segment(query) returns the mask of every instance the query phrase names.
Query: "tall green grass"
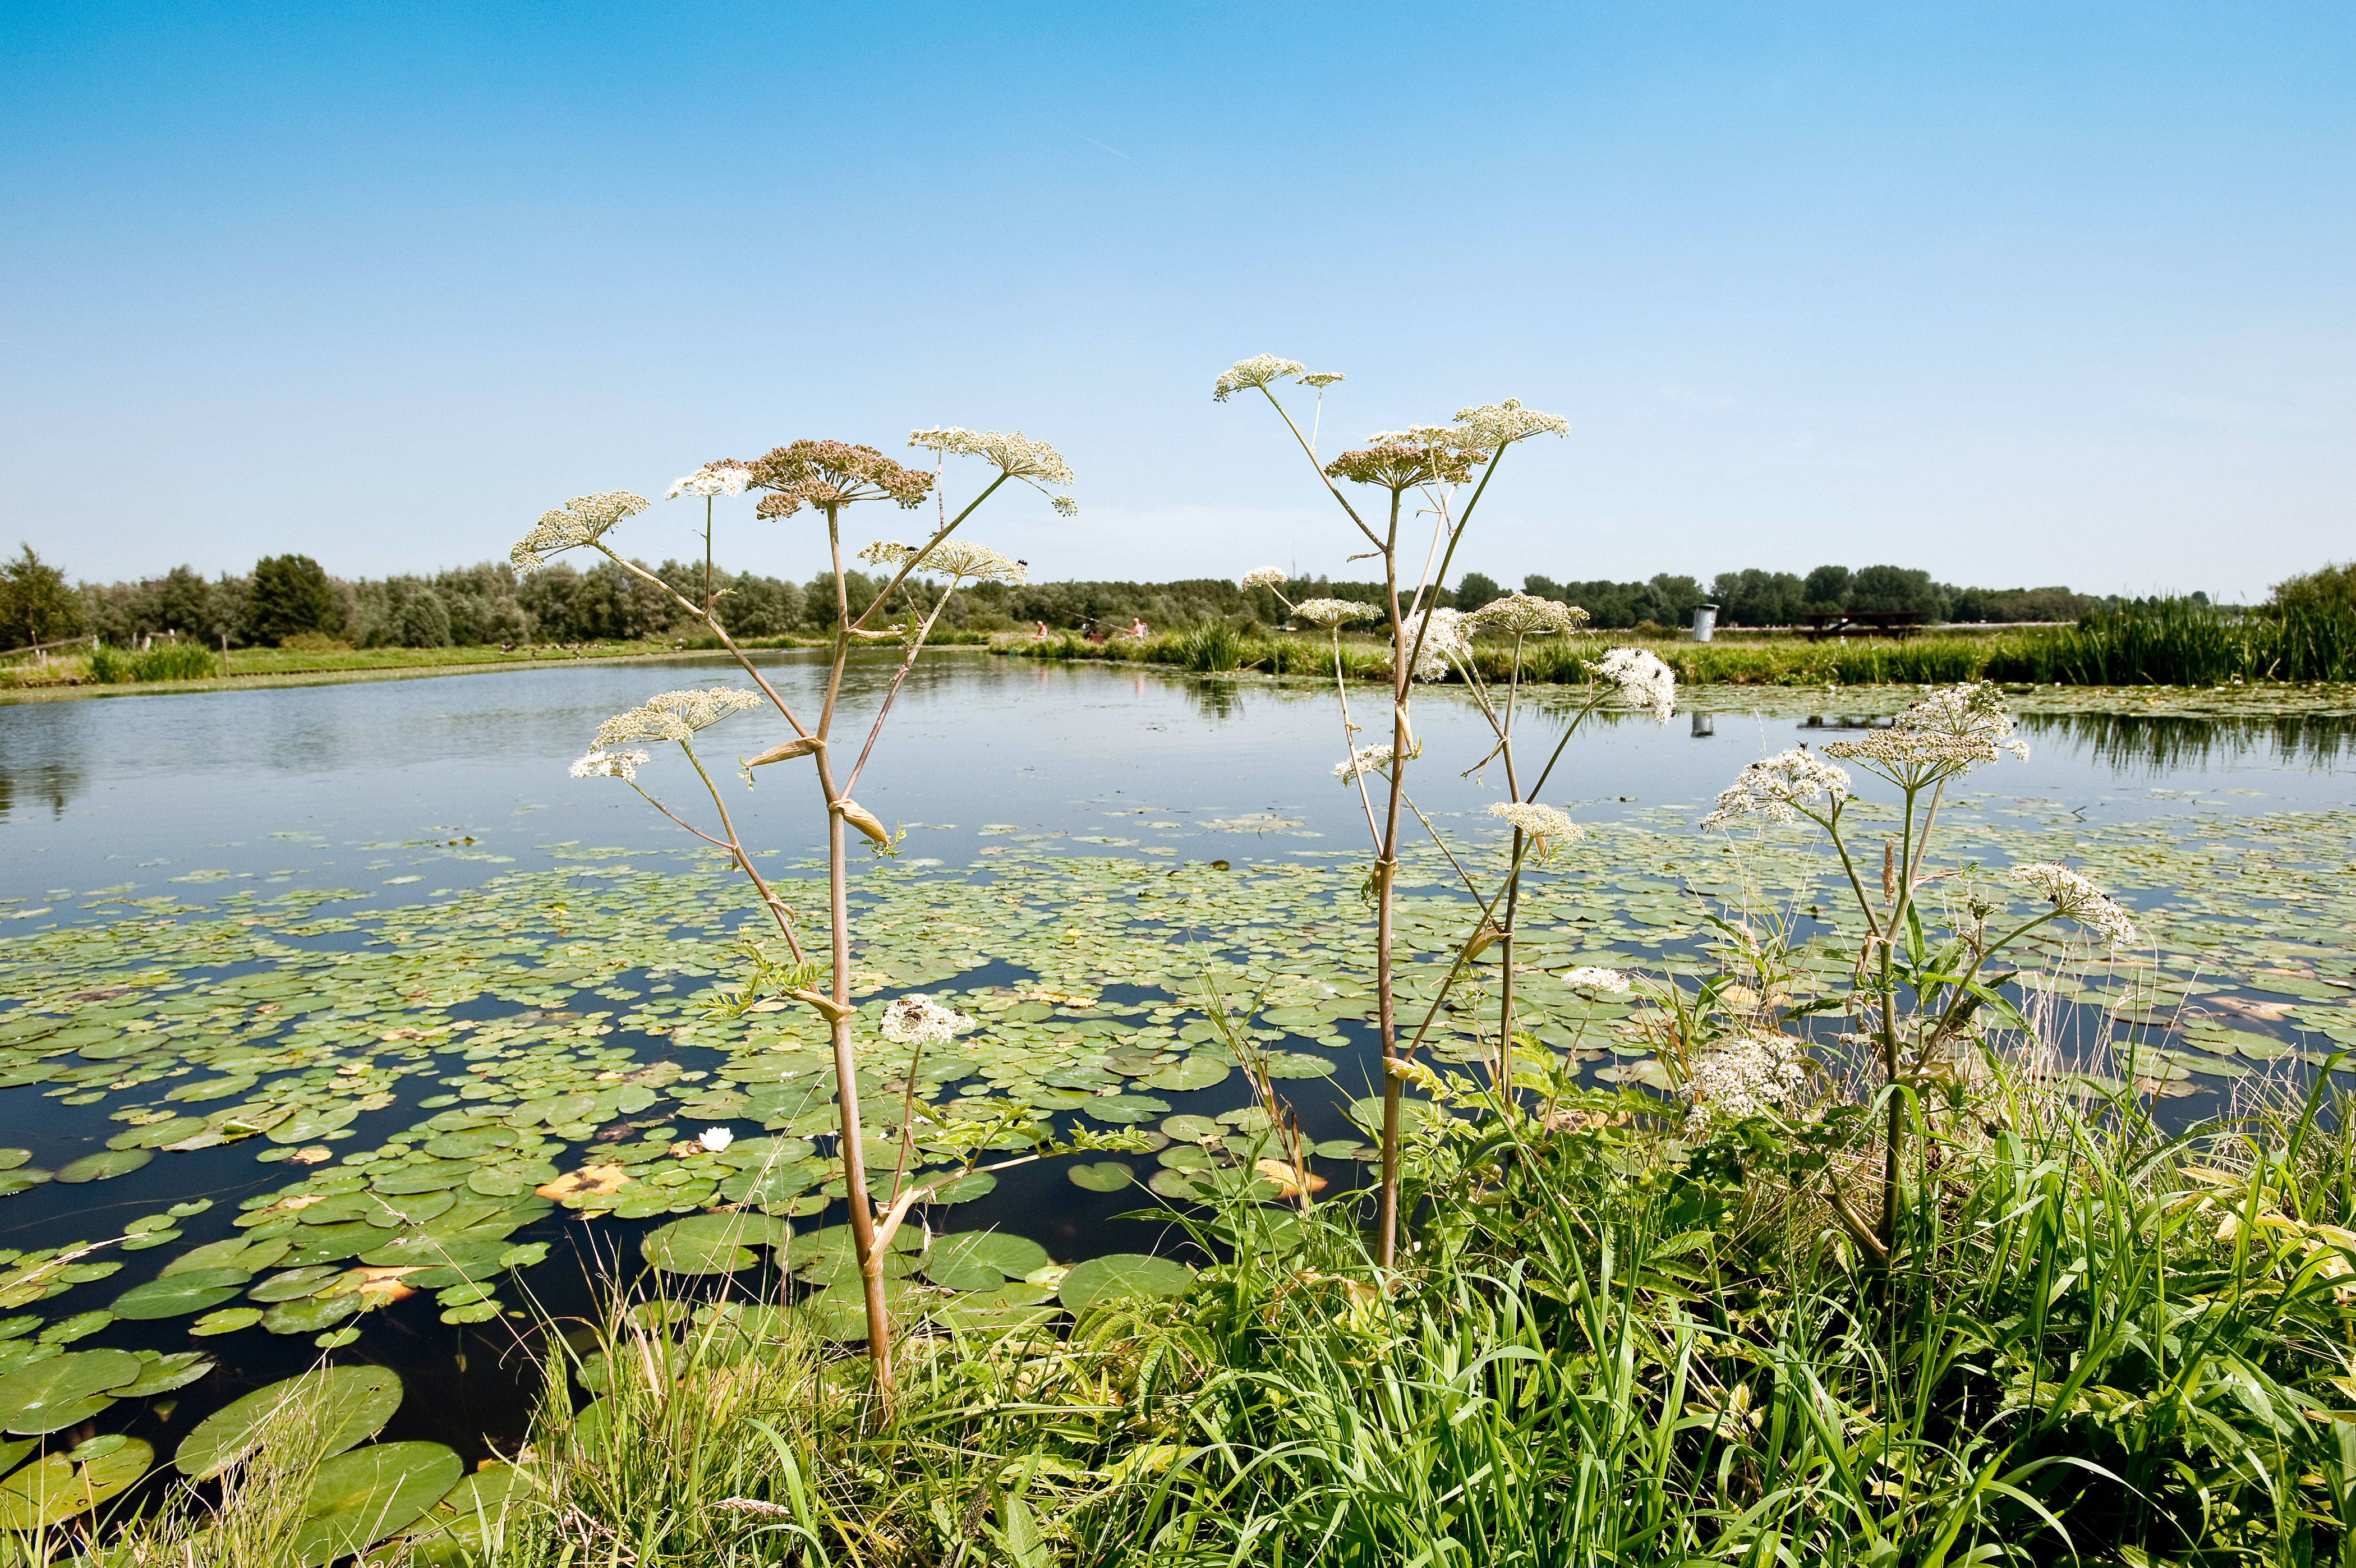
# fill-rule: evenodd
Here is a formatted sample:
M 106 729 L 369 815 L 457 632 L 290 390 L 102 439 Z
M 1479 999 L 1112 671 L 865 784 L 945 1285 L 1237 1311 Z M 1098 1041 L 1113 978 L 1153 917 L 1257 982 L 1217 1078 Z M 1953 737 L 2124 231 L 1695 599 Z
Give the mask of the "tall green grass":
M 88 659 L 92 680 L 103 684 L 209 679 L 221 674 L 219 656 L 200 643 L 171 641 L 159 644 L 144 650 L 118 650 L 102 644 L 94 645 Z

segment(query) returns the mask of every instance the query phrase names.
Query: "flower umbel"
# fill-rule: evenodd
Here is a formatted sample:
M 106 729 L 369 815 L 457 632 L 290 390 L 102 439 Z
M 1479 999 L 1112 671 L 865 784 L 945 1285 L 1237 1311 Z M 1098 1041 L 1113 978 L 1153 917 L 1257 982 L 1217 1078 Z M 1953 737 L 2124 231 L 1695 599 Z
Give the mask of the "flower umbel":
M 1826 743 L 1826 755 L 1858 762 L 1878 771 L 1938 769 L 1960 771 L 1978 763 L 1990 762 L 2008 751 L 2025 761 L 2029 747 L 2014 737 L 2014 721 L 2002 706 L 2001 691 L 1990 682 L 1966 682 L 1932 693 L 1898 715 L 1889 728 L 1872 731 L 1858 739 Z
M 2138 944 L 2142 936 L 2127 910 L 2084 876 L 2055 863 L 2029 863 L 2014 866 L 2008 873 L 2009 878 L 2051 902 L 2062 914 L 2094 931 L 2114 949 Z
M 528 535 L 511 549 L 510 561 L 519 571 L 529 572 L 545 564 L 547 557 L 568 548 L 594 544 L 624 520 L 648 509 L 650 502 L 632 492 L 616 491 L 573 497 L 561 509 L 553 509 L 542 514 Z
M 1623 972 L 1601 966 L 1579 966 L 1565 972 L 1558 977 L 1567 984 L 1617 993 L 1625 993 L 1631 989 L 1630 981 Z
M 1355 748 L 1350 758 L 1335 767 L 1333 772 L 1336 779 L 1345 783 L 1367 775 L 1387 775 L 1394 760 L 1394 748 L 1388 745 Z M 1406 754 L 1410 760 L 1420 753 L 1420 741 Z
M 1505 821 L 1533 841 L 1534 848 L 1542 857 L 1549 855 L 1554 849 L 1586 836 L 1584 828 L 1556 808 L 1532 802 L 1495 802 L 1489 807 L 1489 815 Z
M 1414 653 L 1413 680 L 1433 682 L 1444 679 L 1452 663 L 1469 658 L 1471 650 L 1469 618 L 1453 609 L 1439 608 L 1408 617 L 1402 628 L 1400 647 Z
M 649 754 L 641 750 L 614 751 L 593 749 L 571 766 L 569 772 L 572 778 L 615 777 L 628 781 L 635 780 L 637 769 L 649 761 Z
M 1235 392 L 1253 388 L 1263 388 L 1281 377 L 1303 375 L 1306 367 L 1301 363 L 1265 354 L 1237 362 L 1219 376 L 1215 383 L 1214 401 L 1224 402 Z
M 984 456 L 1010 477 L 1057 485 L 1072 485 L 1076 478 L 1065 460 L 1050 445 L 1018 433 L 974 432 L 958 427 L 942 427 L 912 431 L 909 445 L 948 454 Z
M 1702 821 L 1703 829 L 1723 827 L 1740 816 L 1757 815 L 1783 824 L 1796 821 L 1800 808 L 1821 797 L 1841 800 L 1849 792 L 1850 779 L 1845 770 L 1822 761 L 1804 748 L 1794 748 L 1747 765 L 1732 786 L 1719 795 L 1716 809 Z
M 1276 586 L 1287 581 L 1287 575 L 1281 568 L 1270 566 L 1250 572 L 1237 580 L 1239 587 L 1248 589 L 1258 586 Z
M 1456 485 L 1468 481 L 1474 467 L 1488 460 L 1489 453 L 1458 445 L 1453 433 L 1442 427 L 1417 427 L 1409 431 L 1377 433 L 1365 447 L 1344 452 L 1323 470 L 1330 478 L 1400 491 L 1429 484 Z
M 1469 617 L 1476 625 L 1519 636 L 1567 634 L 1578 630 L 1590 618 L 1584 609 L 1516 590 L 1481 607 Z
M 886 1041 L 902 1046 L 943 1042 L 974 1026 L 974 1018 L 937 1004 L 927 994 L 913 993 L 897 998 L 884 1008 L 880 1030 Z
M 1315 625 L 1330 627 L 1375 618 L 1379 612 L 1373 607 L 1356 602 L 1321 597 L 1303 600 L 1292 608 L 1294 618 Z
M 1600 661 L 1589 664 L 1590 670 L 1618 686 L 1620 698 L 1633 707 L 1649 710 L 1664 724 L 1675 714 L 1676 675 L 1662 660 L 1647 650 L 1625 647 L 1611 650 Z
M 662 693 L 640 706 L 607 719 L 598 728 L 592 745 L 605 747 L 638 741 L 684 741 L 701 729 L 733 714 L 762 704 L 760 694 L 739 689 L 717 687 L 707 690 L 684 690 Z
M 1689 1124 L 1705 1125 L 1715 1115 L 1736 1121 L 1762 1113 L 1788 1101 L 1805 1078 L 1802 1043 L 1783 1035 L 1762 1033 L 1732 1036 L 1705 1049 L 1691 1060 L 1687 1089 L 1690 1100 Z
M 676 499 L 683 495 L 708 498 L 721 495 L 734 496 L 742 494 L 751 480 L 749 467 L 739 459 L 717 459 L 703 466 L 692 474 L 676 480 L 666 493 L 666 499 Z
M 1567 435 L 1569 422 L 1564 417 L 1527 409 L 1514 398 L 1499 403 L 1462 409 L 1453 416 L 1461 440 L 1471 446 L 1493 453 L 1515 442 L 1538 435 Z
M 874 564 L 896 566 L 916 560 L 918 570 L 936 570 L 955 579 L 992 580 L 1019 585 L 1027 583 L 1027 568 L 1021 563 L 986 546 L 965 541 L 948 540 L 919 553 L 919 548 L 896 542 L 877 541 L 860 553 L 860 558 Z
M 790 517 L 805 504 L 829 511 L 865 499 L 888 499 L 905 508 L 915 508 L 931 489 L 934 476 L 896 464 L 873 447 L 828 440 L 801 440 L 777 447 L 748 465 L 750 488 L 771 491 L 758 504 L 755 514 L 763 519 Z

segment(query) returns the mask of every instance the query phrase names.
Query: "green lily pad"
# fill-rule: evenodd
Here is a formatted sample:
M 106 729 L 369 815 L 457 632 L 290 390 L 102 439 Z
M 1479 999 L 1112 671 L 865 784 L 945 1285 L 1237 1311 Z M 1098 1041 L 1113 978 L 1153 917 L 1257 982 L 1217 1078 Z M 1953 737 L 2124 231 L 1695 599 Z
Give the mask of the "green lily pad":
M 220 1309 L 205 1315 L 190 1326 L 189 1331 L 192 1336 L 211 1337 L 236 1332 L 260 1322 L 264 1314 L 261 1307 L 239 1306 Z
M 0 1171 L 11 1171 L 26 1165 L 31 1158 L 30 1151 L 20 1148 L 0 1148 Z
M 1226 1130 L 1221 1123 L 1209 1117 L 1183 1113 L 1165 1118 L 1160 1124 L 1160 1130 L 1173 1139 L 1181 1142 L 1193 1142 L 1223 1136 Z
M 1007 1279 L 1021 1279 L 1052 1263 L 1044 1248 L 1025 1237 L 980 1230 L 938 1238 L 925 1256 L 923 1273 L 935 1283 L 952 1289 L 991 1290 Z
M 1293 1052 L 1274 1051 L 1266 1054 L 1265 1062 L 1269 1077 L 1273 1079 L 1302 1079 L 1332 1076 L 1337 1069 L 1333 1059 Z
M 154 1150 L 143 1148 L 102 1150 L 77 1158 L 59 1169 L 55 1179 L 62 1183 L 77 1184 L 112 1178 L 140 1169 L 155 1159 Z
M 0 1378 L 0 1425 L 20 1434 L 46 1434 L 79 1423 L 113 1402 L 112 1391 L 134 1380 L 145 1369 L 137 1356 L 121 1350 L 99 1349 L 62 1354 L 25 1367 Z
M 269 1307 L 262 1316 L 262 1326 L 270 1333 L 284 1335 L 316 1333 L 359 1313 L 365 1303 L 357 1293 L 315 1294 L 307 1298 L 282 1302 Z
M 0 1530 L 27 1531 L 54 1526 L 101 1505 L 132 1487 L 154 1466 L 154 1449 L 144 1441 L 129 1440 L 99 1453 L 78 1466 L 64 1455 L 50 1455 L 9 1475 L 0 1485 Z
M 1067 1168 L 1066 1176 L 1075 1185 L 1087 1190 L 1102 1193 L 1116 1191 L 1132 1185 L 1136 1174 L 1129 1165 L 1119 1161 L 1103 1161 L 1093 1164 L 1076 1164 Z
M 1106 1302 L 1123 1299 L 1144 1300 L 1161 1299 L 1182 1294 L 1192 1282 L 1194 1271 L 1182 1263 L 1144 1254 L 1118 1253 L 1084 1261 L 1066 1273 L 1057 1291 L 1064 1305 L 1076 1313 Z
M 306 1498 L 304 1521 L 290 1548 L 290 1562 L 301 1568 L 317 1568 L 391 1537 L 419 1520 L 460 1480 L 465 1468 L 456 1453 L 436 1443 L 401 1442 L 371 1444 L 333 1456 L 319 1466 Z
M 468 1568 L 498 1540 L 509 1496 L 519 1478 L 511 1466 L 496 1465 L 466 1475 L 405 1533 L 412 1559 L 424 1568 Z
M 403 1166 L 374 1180 L 371 1185 L 378 1193 L 397 1197 L 442 1191 L 465 1184 L 476 1172 L 477 1166 L 470 1161 L 448 1160 L 427 1165 Z
M 53 1173 L 41 1168 L 25 1167 L 0 1173 L 0 1197 L 10 1196 L 47 1183 L 54 1178 Z
M 1139 1083 L 1144 1087 L 1173 1092 L 1191 1092 L 1211 1088 L 1224 1081 L 1230 1076 L 1231 1069 L 1227 1063 L 1213 1056 L 1198 1053 L 1183 1057 L 1139 1079 Z
M 1155 1171 L 1147 1183 L 1149 1189 L 1157 1195 L 1176 1201 L 1204 1201 L 1208 1194 L 1208 1189 L 1201 1184 L 1199 1173 L 1182 1168 L 1166 1167 Z
M 1124 1092 L 1108 1096 L 1094 1097 L 1085 1108 L 1086 1113 L 1098 1120 L 1116 1123 L 1134 1123 L 1145 1122 L 1171 1109 L 1168 1102 L 1151 1095 L 1130 1092 Z
M 983 1197 L 994 1189 L 998 1184 L 997 1175 L 987 1171 L 974 1171 L 955 1176 L 934 1187 L 929 1202 L 945 1205 L 961 1203 Z
M 264 1428 L 282 1412 L 303 1431 L 305 1443 L 329 1455 L 339 1454 L 373 1435 L 389 1421 L 401 1402 L 402 1389 L 399 1377 L 390 1369 L 372 1366 L 317 1369 L 263 1387 L 220 1410 L 198 1424 L 180 1444 L 173 1462 L 182 1473 L 198 1481 L 217 1475 L 259 1448 Z
M 184 1387 L 211 1373 L 217 1363 L 198 1350 L 163 1355 L 149 1361 L 144 1353 L 145 1370 L 136 1380 L 110 1391 L 117 1398 L 147 1398 Z
M 112 1309 L 117 1317 L 137 1320 L 158 1319 L 207 1311 L 234 1298 L 252 1277 L 242 1271 L 224 1269 L 189 1271 L 163 1276 L 131 1288 L 114 1300 Z
M 691 1216 L 659 1228 L 641 1238 L 640 1250 L 648 1262 L 661 1273 L 693 1275 L 734 1273 L 752 1265 L 758 1260 L 750 1248 L 762 1245 L 781 1246 L 787 1239 L 783 1222 L 766 1215 L 743 1213 Z
M 332 1264 L 316 1264 L 289 1270 L 274 1275 L 251 1287 L 246 1294 L 254 1301 L 274 1304 L 304 1298 L 313 1294 L 344 1272 Z

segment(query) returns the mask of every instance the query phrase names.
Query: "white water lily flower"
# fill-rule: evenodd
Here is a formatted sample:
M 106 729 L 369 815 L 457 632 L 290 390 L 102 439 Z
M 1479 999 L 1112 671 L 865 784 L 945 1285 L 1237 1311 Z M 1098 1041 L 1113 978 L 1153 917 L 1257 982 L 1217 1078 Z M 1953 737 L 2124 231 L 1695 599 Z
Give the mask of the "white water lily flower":
M 1731 1036 L 1706 1048 L 1691 1060 L 1687 1091 L 1690 1103 L 1688 1126 L 1705 1126 L 1716 1115 L 1734 1122 L 1765 1112 L 1788 1101 L 1805 1079 L 1805 1056 L 1801 1042 L 1781 1034 L 1760 1033 Z
M 897 998 L 884 1008 L 880 1030 L 886 1042 L 901 1045 L 939 1043 L 974 1026 L 975 1019 L 937 1004 L 927 994 L 913 993 Z
M 1615 993 L 1626 993 L 1631 988 L 1631 982 L 1623 972 L 1601 966 L 1580 966 L 1563 972 L 1559 977 L 1565 983 Z
M 1293 618 L 1316 625 L 1330 627 L 1376 618 L 1379 612 L 1373 607 L 1351 601 L 1321 597 L 1303 600 L 1292 609 Z
M 1472 612 L 1470 618 L 1478 625 L 1518 636 L 1567 634 L 1577 630 L 1590 618 L 1585 609 L 1516 590 Z
M 751 476 L 748 466 L 737 460 L 728 459 L 705 465 L 692 474 L 676 480 L 666 493 L 666 499 L 676 499 L 683 495 L 705 498 L 741 495 L 747 487 Z
M 1402 627 L 1400 645 L 1415 653 L 1412 679 L 1431 682 L 1444 678 L 1452 663 L 1470 658 L 1471 650 L 1469 618 L 1453 609 L 1439 608 L 1408 617 Z
M 1618 686 L 1621 698 L 1632 706 L 1651 711 L 1663 724 L 1675 714 L 1676 675 L 1658 657 L 1644 650 L 1622 647 L 1612 650 L 1598 662 L 1589 664 L 1590 670 Z
M 2081 875 L 2055 863 L 2029 863 L 2011 867 L 2008 876 L 2051 903 L 2059 912 L 2094 931 L 2114 949 L 2140 943 L 2141 933 L 2126 908 Z
M 598 728 L 592 745 L 604 747 L 637 741 L 684 741 L 697 732 L 730 715 L 762 704 L 761 694 L 740 689 L 717 687 L 707 690 L 685 690 L 662 693 L 640 706 L 607 719 Z
M 912 431 L 909 445 L 949 455 L 979 456 L 994 464 L 1010 477 L 1048 484 L 1069 485 L 1075 478 L 1065 459 L 1051 446 L 1016 432 L 973 432 L 958 427 L 940 427 Z M 1059 498 L 1058 510 L 1070 502 L 1067 498 Z
M 632 492 L 614 491 L 571 498 L 562 508 L 545 511 L 524 539 L 511 548 L 510 561 L 519 570 L 528 572 L 545 564 L 547 557 L 566 549 L 596 543 L 603 535 L 628 517 L 647 510 L 651 503 Z
M 634 781 L 637 768 L 649 761 L 649 754 L 641 750 L 614 751 L 593 749 L 571 766 L 569 772 L 572 778 L 613 777 Z
M 1540 855 L 1547 854 L 1554 846 L 1572 843 L 1585 836 L 1584 828 L 1556 808 L 1532 802 L 1495 802 L 1489 807 L 1489 815 L 1505 821 L 1534 841 Z
M 1508 399 L 1501 403 L 1462 409 L 1454 415 L 1458 440 L 1494 452 L 1511 443 L 1539 435 L 1567 435 L 1569 422 L 1564 417 L 1526 408 L 1518 400 Z
M 937 571 L 956 579 L 991 580 L 1020 585 L 1027 583 L 1027 568 L 1023 564 L 989 547 L 968 541 L 948 540 L 923 551 L 918 571 Z M 860 558 L 877 564 L 902 565 L 918 557 L 919 548 L 896 542 L 878 541 L 859 553 Z
M 1827 743 L 1826 754 L 1859 762 L 1878 771 L 1953 768 L 1959 771 L 1976 764 L 1993 761 L 2008 751 L 2024 761 L 2029 755 L 2026 744 L 2015 738 L 2013 717 L 2003 708 L 2001 690 L 1990 682 L 1977 681 L 1933 692 L 1898 715 L 1889 728 L 1874 730 L 1860 738 Z
M 735 1140 L 735 1135 L 731 1130 L 721 1127 L 708 1127 L 698 1135 L 697 1144 L 707 1153 L 717 1154 L 724 1151 L 731 1146 Z
M 1215 381 L 1215 401 L 1224 402 L 1235 392 L 1250 388 L 1263 388 L 1282 376 L 1301 376 L 1307 371 L 1304 364 L 1264 354 L 1236 362 Z
M 1275 586 L 1288 580 L 1283 569 L 1273 566 L 1254 570 L 1238 579 L 1238 586 L 1246 590 L 1258 586 Z
M 1719 795 L 1716 809 L 1702 821 L 1704 830 L 1724 826 L 1740 816 L 1759 815 L 1772 822 L 1787 823 L 1798 820 L 1798 809 L 1823 796 L 1836 800 L 1847 797 L 1851 781 L 1846 770 L 1822 761 L 1804 748 L 1794 748 L 1747 765 L 1733 785 Z

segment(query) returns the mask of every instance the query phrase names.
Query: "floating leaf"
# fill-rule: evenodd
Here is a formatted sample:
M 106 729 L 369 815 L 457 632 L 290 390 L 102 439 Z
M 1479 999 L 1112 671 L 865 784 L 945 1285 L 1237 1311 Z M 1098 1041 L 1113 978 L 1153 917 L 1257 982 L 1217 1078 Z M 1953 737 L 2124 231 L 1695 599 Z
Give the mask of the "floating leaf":
M 1083 1261 L 1066 1273 L 1057 1291 L 1064 1306 L 1076 1312 L 1109 1301 L 1122 1299 L 1157 1299 L 1182 1294 L 1193 1279 L 1193 1270 L 1183 1263 L 1139 1253 L 1117 1253 Z
M 399 1406 L 402 1392 L 400 1378 L 388 1369 L 374 1367 L 328 1368 L 281 1380 L 247 1395 L 209 1416 L 180 1444 L 173 1463 L 191 1479 L 208 1479 L 257 1449 L 264 1428 L 283 1412 L 302 1434 L 302 1442 L 330 1456 L 359 1444 L 379 1432 Z
M 247 1293 L 251 1299 L 265 1303 L 280 1303 L 310 1296 L 341 1275 L 342 1271 L 336 1266 L 324 1264 L 301 1267 L 276 1274 L 252 1287 Z
M 78 1466 L 66 1455 L 49 1455 L 0 1480 L 0 1529 L 27 1531 L 54 1526 L 96 1507 L 124 1491 L 145 1476 L 154 1464 L 154 1451 L 147 1443 L 129 1439 L 100 1452 Z
M 641 1255 L 658 1271 L 678 1274 L 730 1273 L 751 1266 L 758 1260 L 750 1248 L 759 1245 L 780 1246 L 787 1237 L 781 1222 L 771 1217 L 748 1213 L 691 1216 L 648 1232 L 640 1240 Z
M 440 1444 L 422 1441 L 371 1444 L 336 1455 L 320 1465 L 306 1497 L 304 1521 L 291 1546 L 291 1562 L 302 1568 L 317 1568 L 388 1539 L 419 1520 L 460 1480 L 465 1468 L 456 1453 Z
M 1139 1080 L 1145 1087 L 1174 1092 L 1191 1092 L 1211 1088 L 1226 1080 L 1231 1070 L 1227 1063 L 1206 1054 L 1195 1053 L 1163 1066 Z
M 1102 1193 L 1117 1191 L 1132 1184 L 1136 1176 L 1131 1166 L 1119 1161 L 1105 1161 L 1093 1164 L 1076 1164 L 1067 1168 L 1066 1176 L 1073 1184 L 1087 1190 Z
M 145 1368 L 137 1356 L 122 1350 L 98 1349 L 58 1355 L 0 1377 L 0 1426 L 16 1434 L 36 1434 L 60 1430 L 90 1418 L 114 1402 L 111 1391 L 137 1379 Z
M 142 1168 L 155 1158 L 154 1151 L 145 1147 L 118 1150 L 103 1150 L 75 1159 L 58 1170 L 55 1179 L 61 1183 L 76 1184 L 113 1178 Z
M 115 1316 L 136 1320 L 158 1319 L 207 1311 L 234 1298 L 251 1277 L 241 1271 L 226 1269 L 188 1271 L 162 1276 L 134 1287 L 117 1297 L 111 1307 Z

